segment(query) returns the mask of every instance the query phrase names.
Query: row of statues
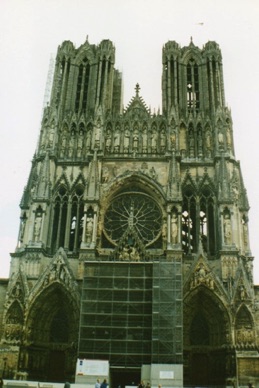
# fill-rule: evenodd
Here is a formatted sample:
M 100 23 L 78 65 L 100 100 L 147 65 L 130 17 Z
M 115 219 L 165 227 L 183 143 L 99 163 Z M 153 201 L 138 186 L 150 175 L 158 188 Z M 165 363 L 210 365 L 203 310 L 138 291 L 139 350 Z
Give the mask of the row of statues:
M 166 126 L 162 125 L 158 128 L 156 124 L 149 128 L 146 124 L 141 129 L 139 125 L 134 125 L 133 128 L 126 124 L 122 129 L 120 125 L 113 127 L 108 125 L 104 131 L 101 119 L 98 119 L 95 124 L 89 124 L 86 129 L 84 125 L 80 124 L 78 131 L 74 124 L 70 129 L 65 125 L 58 135 L 54 126 L 42 130 L 40 145 L 40 151 L 57 148 L 61 158 L 81 158 L 84 154 L 96 149 L 100 149 L 107 153 L 123 154 L 134 153 L 145 153 L 163 154 L 169 149 L 175 150 L 179 149 L 183 154 L 186 153 L 190 157 L 211 157 L 215 148 L 222 150 L 226 148 L 232 150 L 232 136 L 230 128 L 224 129 L 218 129 L 217 136 L 217 141 L 214 137 L 211 129 L 208 125 L 204 130 L 200 127 L 195 128 L 191 125 L 188 129 L 181 125 L 178 135 L 176 128 L 171 128 L 167 131 Z

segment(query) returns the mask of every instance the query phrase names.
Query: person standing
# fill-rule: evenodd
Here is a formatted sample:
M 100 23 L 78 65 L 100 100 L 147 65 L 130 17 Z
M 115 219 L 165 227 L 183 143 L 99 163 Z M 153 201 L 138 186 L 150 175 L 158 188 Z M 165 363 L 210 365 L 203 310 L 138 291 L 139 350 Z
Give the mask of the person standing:
M 143 380 L 139 383 L 138 388 L 145 388 L 145 385 Z
M 100 381 L 98 378 L 95 385 L 95 388 L 100 388 L 100 384 L 101 386 Z
M 104 380 L 100 386 L 100 388 L 107 388 L 108 384 L 107 385 L 107 381 L 105 378 Z

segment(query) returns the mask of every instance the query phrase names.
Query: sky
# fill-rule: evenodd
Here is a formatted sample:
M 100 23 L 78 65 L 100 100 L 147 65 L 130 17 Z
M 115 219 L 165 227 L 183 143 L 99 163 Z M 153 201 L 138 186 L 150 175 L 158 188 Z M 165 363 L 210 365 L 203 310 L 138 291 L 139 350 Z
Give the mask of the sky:
M 236 158 L 240 160 L 243 177 L 250 205 L 249 220 L 250 245 L 254 261 L 254 282 L 259 285 L 259 94 L 259 0 L 80 0 L 0 0 L 0 117 L 1 121 L 0 136 L 0 175 L 1 179 L 0 202 L 0 278 L 9 277 L 10 252 L 14 252 L 17 244 L 20 212 L 19 205 L 28 177 L 39 134 L 48 71 L 51 54 L 55 57 L 58 46 L 65 40 L 71 40 L 77 48 L 85 42 L 87 35 L 90 44 L 98 44 L 104 39 L 110 39 L 116 47 L 116 62 L 115 67 L 123 72 L 124 94 L 125 107 L 135 93 L 135 84 L 140 83 L 140 94 L 152 111 L 161 108 L 162 47 L 169 40 L 175 40 L 182 47 L 189 45 L 191 36 L 195 45 L 201 47 L 209 40 L 216 41 L 220 46 L 222 52 L 226 103 L 232 113 Z

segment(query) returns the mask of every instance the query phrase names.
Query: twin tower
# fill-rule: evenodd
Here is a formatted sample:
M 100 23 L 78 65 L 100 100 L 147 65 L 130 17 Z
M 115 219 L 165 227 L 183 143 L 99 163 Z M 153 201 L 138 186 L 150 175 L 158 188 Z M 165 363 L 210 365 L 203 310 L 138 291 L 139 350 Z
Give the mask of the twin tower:
M 248 213 L 249 207 L 239 163 L 235 158 L 231 113 L 225 104 L 221 50 L 216 42 L 208 42 L 201 50 L 191 41 L 188 47 L 181 47 L 172 40 L 164 45 L 162 55 L 162 111 L 153 115 L 141 96 L 139 84 L 126 108 L 122 109 L 122 75 L 115 67 L 115 49 L 111 41 L 104 40 L 98 45 L 92 45 L 87 41 L 77 49 L 67 40 L 58 48 L 50 101 L 44 111 L 38 145 L 21 202 L 19 241 L 11 260 L 10 276 L 2 309 L 1 344 L 8 366 L 9 379 L 13 375 L 30 380 L 83 382 L 92 386 L 97 377 L 108 378 L 112 387 L 136 384 L 142 379 L 154 386 L 223 386 L 258 382 L 259 368 L 259 290 L 253 284 L 253 259 L 249 246 Z

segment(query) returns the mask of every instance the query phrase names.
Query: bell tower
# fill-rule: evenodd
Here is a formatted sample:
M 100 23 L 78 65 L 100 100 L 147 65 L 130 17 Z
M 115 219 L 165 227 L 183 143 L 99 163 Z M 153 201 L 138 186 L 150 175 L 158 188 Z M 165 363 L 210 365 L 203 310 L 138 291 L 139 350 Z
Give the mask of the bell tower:
M 39 381 L 66 381 L 93 384 L 98 377 L 107 378 L 113 386 L 136 384 L 142 379 L 154 386 L 160 384 L 164 387 L 246 385 L 248 381 L 258 384 L 259 366 L 258 340 L 259 322 L 259 292 L 253 284 L 253 261 L 249 241 L 249 205 L 239 162 L 235 158 L 231 112 L 225 104 L 222 58 L 218 44 L 210 41 L 200 48 L 191 41 L 185 48 L 173 41 L 166 42 L 162 51 L 162 112 L 151 113 L 141 94 L 139 83 L 126 108 L 122 110 L 122 75 L 115 67 L 115 47 L 108 39 L 95 46 L 86 40 L 78 49 L 68 40 L 58 46 L 51 96 L 48 106 L 44 109 L 38 145 L 21 202 L 20 228 L 17 247 L 11 255 L 10 277 L 3 310 L 1 345 L 10 370 L 10 378 L 20 378 Z M 97 375 L 84 373 L 84 360 L 95 367 Z

